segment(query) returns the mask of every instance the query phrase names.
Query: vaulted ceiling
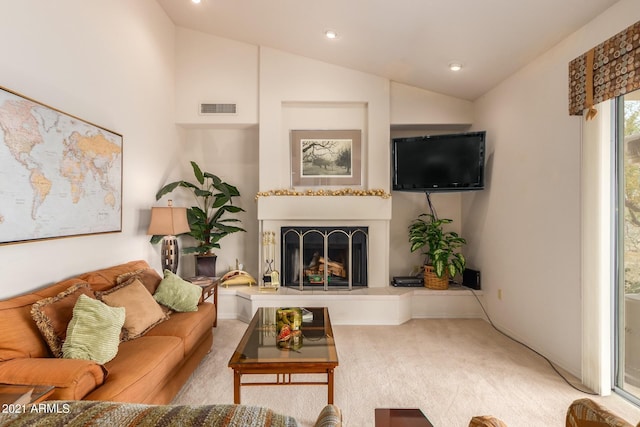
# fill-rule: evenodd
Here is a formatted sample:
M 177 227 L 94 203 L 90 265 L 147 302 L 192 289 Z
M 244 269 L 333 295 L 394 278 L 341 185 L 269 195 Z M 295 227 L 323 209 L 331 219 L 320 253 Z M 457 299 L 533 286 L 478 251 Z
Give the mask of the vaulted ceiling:
M 260 46 L 265 46 L 384 77 L 398 82 L 465 99 L 474 100 L 618 1 L 614 0 L 202 0 L 198 5 L 189 0 L 157 0 L 176 25 Z M 462 63 L 461 71 L 453 72 L 448 68 L 451 63 Z M 327 29 L 337 32 L 337 38 L 331 40 L 324 36 Z

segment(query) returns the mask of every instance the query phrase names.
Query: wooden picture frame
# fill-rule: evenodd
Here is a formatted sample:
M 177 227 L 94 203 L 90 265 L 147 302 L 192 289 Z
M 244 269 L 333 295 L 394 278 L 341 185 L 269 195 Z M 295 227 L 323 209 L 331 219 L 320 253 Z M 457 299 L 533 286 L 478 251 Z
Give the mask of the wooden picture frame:
M 292 186 L 361 185 L 361 173 L 362 169 L 361 154 L 361 130 L 291 130 L 291 166 Z

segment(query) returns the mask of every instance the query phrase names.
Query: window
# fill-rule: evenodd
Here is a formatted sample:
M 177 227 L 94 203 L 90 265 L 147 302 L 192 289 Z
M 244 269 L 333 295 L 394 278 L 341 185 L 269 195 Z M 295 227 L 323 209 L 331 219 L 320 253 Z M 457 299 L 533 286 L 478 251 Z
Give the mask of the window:
M 614 333 L 615 337 L 613 382 L 616 390 L 639 405 L 640 402 L 640 90 L 617 98 L 615 127 L 616 139 L 616 223 L 616 275 L 614 297 Z

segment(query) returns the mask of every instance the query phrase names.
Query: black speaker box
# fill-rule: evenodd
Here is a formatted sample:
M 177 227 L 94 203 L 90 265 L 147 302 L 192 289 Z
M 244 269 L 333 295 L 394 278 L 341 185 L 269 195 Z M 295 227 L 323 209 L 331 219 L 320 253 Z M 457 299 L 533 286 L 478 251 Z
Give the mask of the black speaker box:
M 481 280 L 480 271 L 466 268 L 463 273 L 463 285 L 475 290 L 481 290 Z

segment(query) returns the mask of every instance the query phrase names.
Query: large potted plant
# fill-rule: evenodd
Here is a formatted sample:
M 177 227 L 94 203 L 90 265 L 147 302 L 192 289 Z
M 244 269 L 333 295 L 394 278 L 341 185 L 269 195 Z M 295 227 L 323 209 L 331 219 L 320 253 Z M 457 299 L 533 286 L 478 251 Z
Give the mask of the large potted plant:
M 170 183 L 162 187 L 156 194 L 156 201 L 180 187 L 186 189 L 191 192 L 196 202 L 194 206 L 187 209 L 187 217 L 190 228 L 189 233 L 183 233 L 196 239 L 197 245 L 183 248 L 183 254 L 196 254 L 196 275 L 215 276 L 215 263 L 216 257 L 212 250 L 220 247 L 219 241 L 228 234 L 247 230 L 232 224 L 241 222 L 237 219 L 228 216 L 245 210 L 233 204 L 233 198 L 240 196 L 238 189 L 234 186 L 223 181 L 217 176 L 208 172 L 203 172 L 196 162 L 190 161 L 197 184 L 183 180 Z M 152 244 L 159 242 L 163 237 L 155 235 L 151 239 Z
M 458 251 L 467 241 L 452 231 L 444 232 L 443 225 L 451 223 L 452 219 L 438 219 L 435 215 L 423 213 L 417 219 L 413 220 L 409 227 L 409 241 L 411 245 L 411 252 L 424 248 L 423 253 L 426 257 L 425 259 L 424 272 L 425 286 L 432 289 L 448 289 L 449 277 L 463 273 L 466 262 L 465 257 Z

